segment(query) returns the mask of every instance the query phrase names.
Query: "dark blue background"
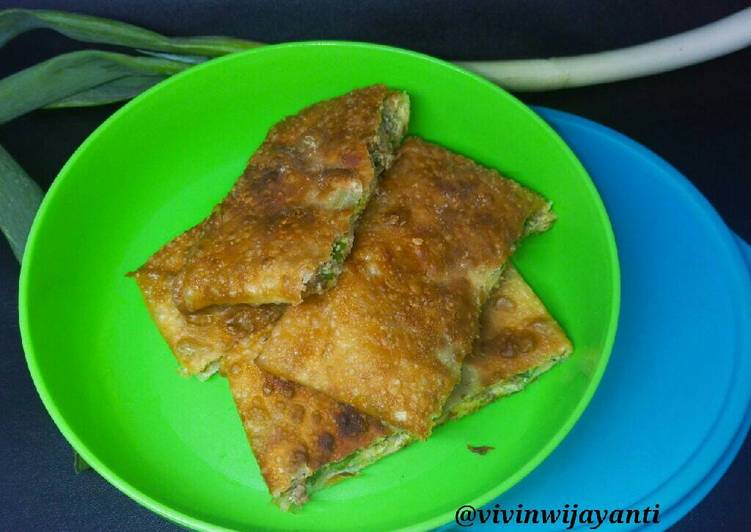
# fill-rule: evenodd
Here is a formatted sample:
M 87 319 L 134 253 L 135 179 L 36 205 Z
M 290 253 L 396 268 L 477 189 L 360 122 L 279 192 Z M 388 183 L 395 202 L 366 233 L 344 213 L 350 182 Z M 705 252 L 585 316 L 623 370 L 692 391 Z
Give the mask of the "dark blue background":
M 633 44 L 696 27 L 750 5 L 747 1 L 690 2 L 670 0 L 614 1 L 580 0 L 364 1 L 193 1 L 189 7 L 179 0 L 109 2 L 96 0 L 0 2 L 0 6 L 66 9 L 120 19 L 171 35 L 222 34 L 269 42 L 323 38 L 372 41 L 407 47 L 448 59 L 485 59 L 539 57 L 590 52 Z M 712 62 L 650 78 L 581 89 L 520 95 L 525 102 L 566 110 L 605 123 L 647 145 L 682 171 L 715 205 L 734 230 L 751 242 L 751 48 Z M 177 528 L 137 505 L 91 471 L 74 475 L 71 450 L 46 413 L 34 389 L 23 359 L 17 323 L 17 264 L 7 245 L 0 241 L 0 530 L 171 530 Z M 42 186 L 46 187 L 79 143 L 118 106 L 100 108 L 35 112 L 0 128 L 0 142 Z M 747 529 L 751 481 L 751 445 L 748 439 L 732 467 L 708 497 L 673 529 L 691 531 Z M 80 45 L 49 32 L 37 31 L 16 39 L 0 50 L 0 76 Z

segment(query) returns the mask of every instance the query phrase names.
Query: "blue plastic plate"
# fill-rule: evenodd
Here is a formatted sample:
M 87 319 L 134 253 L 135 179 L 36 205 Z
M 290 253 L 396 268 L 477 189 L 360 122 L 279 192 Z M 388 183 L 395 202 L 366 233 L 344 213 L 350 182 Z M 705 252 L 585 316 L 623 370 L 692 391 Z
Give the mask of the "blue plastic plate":
M 665 529 L 685 515 L 713 487 L 731 463 L 745 437 L 751 421 L 751 283 L 751 249 L 731 233 L 708 202 L 679 172 L 647 149 L 611 129 L 572 115 L 546 109 L 537 110 L 571 146 L 597 185 L 613 223 L 622 267 L 622 305 L 618 334 L 609 367 L 592 402 L 569 436 L 540 467 L 486 508 L 499 508 L 554 509 L 578 503 L 579 509 L 660 508 L 660 524 L 650 529 Z M 616 530 L 632 530 L 644 525 L 611 525 Z M 561 524 L 544 526 L 548 529 L 566 529 Z M 573 529 L 589 529 L 589 525 L 579 525 Z

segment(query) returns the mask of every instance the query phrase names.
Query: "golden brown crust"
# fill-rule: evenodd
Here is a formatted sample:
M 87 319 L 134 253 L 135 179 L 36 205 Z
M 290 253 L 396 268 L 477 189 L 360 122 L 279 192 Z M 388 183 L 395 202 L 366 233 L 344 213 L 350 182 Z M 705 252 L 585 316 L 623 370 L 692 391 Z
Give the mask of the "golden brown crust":
M 200 230 L 200 225 L 176 238 L 151 258 L 135 275 L 150 311 L 177 358 L 189 373 L 200 373 L 208 365 L 222 358 L 222 369 L 228 379 L 245 430 L 271 494 L 277 496 L 312 475 L 324 465 L 337 462 L 393 432 L 377 420 L 312 389 L 275 377 L 259 368 L 253 361 L 261 342 L 284 309 L 283 305 L 252 307 L 243 305 L 214 307 L 193 315 L 183 315 L 175 306 L 171 296 L 172 279 L 180 269 Z M 386 203 L 390 226 L 398 226 L 396 239 L 391 229 L 380 230 L 369 221 L 365 227 L 375 242 L 390 238 L 400 248 L 372 247 L 381 260 L 369 262 L 367 257 L 361 257 L 358 271 L 365 269 L 370 277 L 374 265 L 392 272 L 375 296 L 365 283 L 355 283 L 348 299 L 358 315 L 375 315 L 373 322 L 401 321 L 415 331 L 424 330 L 430 338 L 445 330 L 447 338 L 471 341 L 477 316 L 478 272 L 487 272 L 486 263 L 472 255 L 458 253 L 430 231 L 414 234 L 415 229 L 426 227 L 441 220 L 455 224 L 457 220 L 445 214 L 440 220 L 424 208 L 400 208 L 400 200 Z M 538 301 L 539 307 L 527 303 L 528 298 L 519 303 L 524 284 L 520 277 L 509 276 L 508 289 L 500 285 L 493 298 L 502 303 L 488 307 L 483 314 L 484 333 L 481 352 L 466 358 L 465 367 L 473 367 L 476 387 L 488 386 L 510 374 L 524 370 L 523 364 L 514 366 L 505 356 L 500 361 L 490 353 L 504 353 L 518 343 L 524 351 L 526 343 L 513 341 L 521 336 L 506 331 L 525 328 L 518 315 L 530 317 L 533 309 L 534 319 L 526 321 L 543 337 L 535 345 L 534 353 L 522 353 L 516 360 L 533 364 L 536 356 L 560 347 L 560 339 L 546 338 L 557 330 L 566 342 L 565 336 Z M 454 363 L 448 358 L 440 362 L 429 355 L 437 343 L 418 338 L 415 362 L 418 369 L 411 378 L 424 382 L 427 375 L 451 378 Z M 412 302 L 406 306 L 383 306 L 384 294 Z M 429 250 L 418 249 L 405 260 L 400 252 L 409 244 L 420 247 L 427 244 Z M 427 283 L 414 283 L 413 276 L 421 272 L 431 280 Z M 515 312 L 508 313 L 504 296 L 513 301 Z M 462 241 L 472 235 L 456 232 L 456 239 Z M 436 183 L 437 190 L 446 191 L 445 183 Z M 470 274 L 454 275 L 463 268 Z M 412 173 L 415 167 L 408 167 L 405 172 Z
M 309 477 L 325 464 L 338 461 L 359 449 L 364 448 L 391 432 L 377 420 L 311 389 L 275 377 L 261 370 L 246 356 L 233 353 L 222 360 L 222 371 L 228 378 L 233 396 L 247 436 L 269 490 L 274 497 L 289 489 L 294 483 Z
M 215 209 L 203 227 L 200 238 L 179 275 L 175 288 L 175 300 L 181 309 L 192 312 L 216 304 L 235 304 L 300 303 L 306 287 L 320 266 L 329 260 L 334 242 L 343 235 L 349 234 L 359 202 L 366 199 L 376 177 L 369 150 L 378 132 L 384 100 L 390 91 L 382 84 L 350 92 L 342 97 L 318 103 L 275 125 L 228 196 Z
M 283 311 L 283 305 L 270 305 L 255 307 L 243 305 L 214 307 L 206 311 L 193 314 L 182 314 L 175 305 L 172 296 L 172 285 L 174 277 L 184 264 L 185 258 L 198 236 L 201 229 L 200 225 L 178 236 L 153 255 L 134 275 L 141 290 L 149 312 L 182 368 L 183 373 L 190 375 L 200 375 L 215 363 L 228 351 L 254 352 L 255 344 L 262 339 Z
M 264 369 L 276 375 L 309 386 L 422 438 L 427 437 L 444 403 L 459 378 L 462 361 L 470 351 L 477 329 L 480 309 L 497 278 L 497 272 L 512 251 L 516 241 L 523 235 L 526 219 L 547 207 L 545 199 L 496 173 L 437 146 L 412 138 L 405 142 L 392 169 L 388 171 L 364 215 L 353 251 L 335 288 L 290 308 L 276 324 L 257 362 Z
M 572 351 L 571 343 L 560 326 L 547 310 L 542 302 L 514 267 L 509 266 L 504 273 L 501 281 L 482 312 L 480 335 L 473 352 L 465 361 L 463 373 L 475 382 L 473 389 L 477 391 L 543 365 L 555 357 L 559 357 Z

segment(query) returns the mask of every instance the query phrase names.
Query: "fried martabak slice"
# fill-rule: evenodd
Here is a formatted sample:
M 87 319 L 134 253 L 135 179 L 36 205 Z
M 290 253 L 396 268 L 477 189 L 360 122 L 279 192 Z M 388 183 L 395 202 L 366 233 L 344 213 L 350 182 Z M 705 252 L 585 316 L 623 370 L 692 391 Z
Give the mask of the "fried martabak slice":
M 374 190 L 379 174 L 390 165 L 407 127 L 410 101 L 405 93 L 390 90 L 382 85 L 374 85 L 309 107 L 274 126 L 227 197 L 217 206 L 202 227 L 198 240 L 177 277 L 174 295 L 178 308 L 186 312 L 194 312 L 210 306 L 236 304 L 299 304 L 307 294 L 318 293 L 333 285 L 352 244 L 354 224 Z
M 362 219 L 352 254 L 345 265 L 336 287 L 288 309 L 275 325 L 257 363 L 271 374 L 306 385 L 421 438 L 426 438 L 443 411 L 444 403 L 460 377 L 462 364 L 478 333 L 480 312 L 517 241 L 530 231 L 545 229 L 552 218 L 546 199 L 495 172 L 436 145 L 414 138 L 405 142 L 392 169 L 388 171 Z

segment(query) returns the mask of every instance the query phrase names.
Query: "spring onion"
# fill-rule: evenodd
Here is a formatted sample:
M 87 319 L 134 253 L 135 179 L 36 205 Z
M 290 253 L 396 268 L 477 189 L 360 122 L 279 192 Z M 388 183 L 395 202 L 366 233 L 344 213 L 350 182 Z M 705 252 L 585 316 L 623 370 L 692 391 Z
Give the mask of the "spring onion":
M 249 49 L 260 45 L 255 42 L 228 37 L 214 36 L 184 37 L 168 37 L 127 23 L 86 15 L 44 10 L 9 9 L 0 11 L 0 46 L 21 33 L 34 29 L 50 29 L 73 39 L 84 42 L 105 44 L 137 49 L 152 50 L 177 54 L 212 57 Z
M 23 254 L 28 233 L 35 214 L 42 199 L 43 193 L 39 186 L 25 172 L 2 146 L 0 146 L 0 228 L 5 235 L 15 256 L 20 262 Z
M 591 85 L 652 75 L 692 65 L 728 54 L 751 45 L 751 6 L 717 21 L 696 29 L 648 43 L 616 50 L 570 57 L 543 59 L 475 62 L 461 62 L 460 65 L 485 77 L 512 91 L 542 91 Z
M 145 57 L 136 57 L 118 53 L 93 50 L 84 50 L 61 55 L 33 66 L 0 80 L 0 125 L 30 111 L 78 96 L 75 101 L 82 102 L 81 93 L 87 92 L 95 101 L 104 99 L 93 93 L 93 89 L 114 81 L 131 76 L 147 76 L 165 77 L 190 67 L 186 64 L 159 58 Z

